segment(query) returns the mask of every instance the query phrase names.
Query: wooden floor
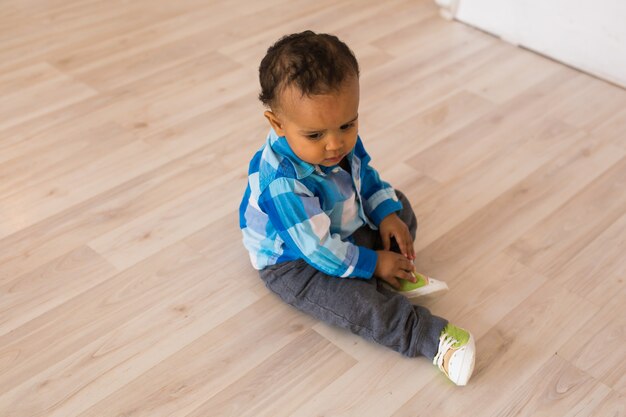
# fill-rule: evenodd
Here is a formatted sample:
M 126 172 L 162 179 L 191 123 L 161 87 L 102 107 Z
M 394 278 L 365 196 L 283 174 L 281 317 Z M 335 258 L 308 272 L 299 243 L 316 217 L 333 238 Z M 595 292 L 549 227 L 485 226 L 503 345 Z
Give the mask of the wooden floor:
M 442 20 L 432 0 L 352 0 L 178 1 L 9 0 L 0 9 L 0 417 L 45 417 L 388 416 L 624 416 L 626 383 L 626 91 L 461 24 Z M 410 359 L 308 317 L 286 305 L 264 287 L 242 247 L 237 215 L 250 157 L 262 144 L 268 129 L 258 100 L 257 67 L 268 46 L 283 34 L 308 29 L 339 34 L 355 51 L 362 67 L 360 133 L 382 177 L 407 194 L 419 218 L 417 269 L 449 282 L 450 292 L 426 304 L 433 312 L 471 330 L 477 338 L 476 374 L 465 389 L 452 386 L 425 358 Z

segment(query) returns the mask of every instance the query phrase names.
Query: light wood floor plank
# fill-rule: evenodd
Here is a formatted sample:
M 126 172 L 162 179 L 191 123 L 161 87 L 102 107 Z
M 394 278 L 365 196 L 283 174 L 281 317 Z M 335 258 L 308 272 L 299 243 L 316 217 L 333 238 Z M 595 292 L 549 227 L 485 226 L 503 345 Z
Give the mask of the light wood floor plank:
M 519 51 L 508 59 L 503 59 L 496 64 L 490 63 L 481 74 L 468 83 L 468 90 L 497 103 L 505 103 L 523 92 L 537 83 L 545 79 L 550 75 L 560 71 L 561 66 L 547 58 L 541 57 L 529 51 Z
M 127 5 L 118 0 L 111 4 L 107 4 L 99 2 L 89 2 L 88 7 L 81 10 L 61 10 L 57 17 L 47 13 L 42 18 L 41 22 L 25 20 L 24 24 L 17 32 L 22 36 L 12 37 L 5 37 L 5 42 L 0 43 L 0 61 L 7 65 L 18 65 L 23 62 L 43 59 L 46 54 L 64 47 L 82 45 L 90 43 L 123 31 L 128 31 L 162 18 L 158 8 L 146 7 L 147 3 L 139 2 Z M 74 36 L 79 33 L 83 36 Z
M 613 417 L 621 417 L 626 416 L 626 397 L 617 393 L 612 391 L 598 407 L 594 411 L 589 417 L 604 417 L 608 416 Z
M 441 101 L 458 92 L 462 87 L 455 80 L 455 76 L 451 76 L 447 71 L 443 70 L 427 74 L 420 78 L 420 73 L 411 68 L 408 76 L 399 79 L 404 80 L 401 84 L 397 78 L 381 84 L 377 88 L 389 102 L 393 102 L 398 107 L 376 105 L 375 97 L 361 106 L 362 117 L 379 130 L 373 130 L 372 134 L 384 135 L 387 131 L 379 127 L 397 124 L 407 121 L 409 114 L 413 115 L 417 112 L 424 111 L 434 103 Z M 493 52 L 483 49 L 473 54 L 471 59 L 462 60 L 464 66 L 456 62 L 450 63 L 445 69 L 461 74 L 471 71 L 493 56 Z M 411 109 L 406 112 L 398 112 L 397 108 Z
M 48 181 L 84 169 L 85 165 L 96 163 L 103 155 L 119 149 L 135 140 L 131 134 L 120 126 L 110 122 L 105 122 L 98 125 L 94 124 L 92 128 L 87 131 L 81 128 L 72 127 L 61 131 L 48 132 L 26 142 L 21 142 L 24 146 L 14 147 L 11 151 L 18 155 L 13 159 L 3 162 L 0 168 L 0 175 L 8 179 L 0 184 L 0 198 L 7 198 L 15 194 L 25 195 L 29 189 L 36 187 L 46 188 Z M 50 195 L 60 192 L 54 188 L 60 185 L 58 182 L 50 185 Z
M 167 303 L 158 303 L 142 310 L 125 319 L 120 318 L 114 330 L 101 332 L 93 341 L 86 342 L 77 350 L 50 367 L 39 372 L 36 378 L 31 378 L 0 397 L 0 401 L 9 404 L 10 408 L 21 415 L 33 415 L 44 408 L 49 416 L 61 417 L 81 413 L 95 402 L 101 400 L 145 373 L 172 355 L 257 301 L 260 297 L 253 293 L 228 283 L 213 280 L 199 279 L 196 284 L 189 285 L 183 292 L 168 297 Z M 70 396 L 65 394 L 74 391 L 76 387 L 80 387 L 79 391 Z
M 455 153 L 441 166 L 431 164 L 424 160 L 435 172 L 440 172 L 453 178 L 437 187 L 422 191 L 407 189 L 410 196 L 414 198 L 417 213 L 421 224 L 415 246 L 420 251 L 481 210 L 524 180 L 574 143 L 583 139 L 583 134 L 575 131 L 563 124 L 552 121 L 545 123 L 542 135 L 528 136 L 523 135 L 519 146 L 512 150 L 506 148 L 499 152 L 491 152 L 491 147 L 475 154 L 477 160 L 468 159 Z M 481 140 L 483 135 L 474 133 L 475 129 L 487 136 L 488 132 L 482 125 L 469 129 L 464 129 L 453 136 L 461 139 L 470 138 L 467 142 L 461 140 L 458 146 L 473 148 L 471 138 L 475 137 Z M 419 154 L 417 158 L 409 158 L 406 163 L 420 172 L 430 173 L 424 164 L 418 162 Z M 468 162 L 469 166 L 457 171 L 449 171 L 444 167 L 448 164 L 453 165 L 457 160 L 459 168 Z M 490 122 L 485 124 L 493 129 L 498 129 L 498 123 L 493 124 Z M 516 162 L 524 160 L 523 165 Z M 536 149 L 543 149 L 540 153 Z M 457 210 L 461 206 L 464 210 Z
M 502 111 L 496 110 L 486 114 L 470 125 L 457 130 L 443 140 L 438 141 L 427 148 L 414 153 L 408 153 L 407 162 L 416 168 L 442 183 L 448 183 L 492 164 L 497 164 L 499 160 L 512 152 L 533 151 L 526 162 L 530 165 L 535 165 L 551 154 L 555 155 L 580 134 L 570 127 L 555 119 L 540 119 L 527 124 L 521 129 L 522 122 L 509 117 Z M 541 147 L 546 151 L 538 156 L 534 151 Z M 463 152 L 455 152 L 462 147 Z
M 0 278 L 11 277 L 25 273 L 67 252 L 85 242 L 102 235 L 155 209 L 171 200 L 188 193 L 215 177 L 220 172 L 220 166 L 214 163 L 215 156 L 212 150 L 196 150 L 120 185 L 110 190 L 40 222 L 32 226 L 21 228 L 20 231 L 0 240 Z M 19 224 L 20 218 L 18 213 L 8 219 L 13 224 Z
M 554 355 L 539 372 L 534 375 L 523 385 L 517 389 L 514 395 L 515 399 L 504 407 L 496 412 L 493 416 L 511 417 L 516 416 L 576 416 L 587 415 L 592 410 L 600 405 L 610 393 L 610 389 L 556 355 Z
M 3 280 L 0 284 L 0 290 L 3 294 L 0 304 L 0 334 L 4 335 L 52 309 L 61 305 L 92 287 L 101 283 L 115 274 L 117 270 L 87 246 L 81 246 L 28 273 L 16 277 L 2 276 Z
M 582 190 L 551 215 L 536 225 L 517 240 L 506 251 L 524 264 L 545 275 L 552 276 L 554 271 L 561 269 L 585 247 L 626 212 L 626 158 L 619 161 L 601 176 Z
M 590 77 L 584 77 L 581 89 L 572 95 L 571 99 L 562 105 L 549 109 L 550 114 L 563 120 L 573 126 L 585 129 L 592 129 L 596 126 L 614 115 L 617 109 L 624 109 L 626 106 L 626 91 L 620 88 L 616 88 L 607 82 Z
M 64 107 L 95 95 L 95 91 L 86 85 L 60 72 L 48 65 L 47 74 L 37 82 L 27 81 L 28 85 L 10 93 L 2 95 L 0 102 L 0 130 L 17 124 L 29 121 L 33 118 Z M 23 83 L 16 71 L 9 74 L 5 82 L 10 83 Z
M 558 282 L 563 286 L 598 305 L 604 305 L 612 298 L 620 294 L 624 287 L 624 278 L 626 274 L 626 266 L 623 261 L 626 250 L 626 212 L 622 217 L 607 229 L 559 270 L 554 272 L 550 279 Z
M 133 265 L 153 254 L 186 237 L 201 228 L 217 220 L 227 213 L 232 212 L 228 202 L 237 198 L 245 187 L 245 182 L 240 178 L 232 179 L 233 173 L 228 176 L 220 176 L 195 189 L 194 195 L 168 202 L 155 210 L 123 225 L 89 242 L 89 246 L 115 266 L 121 270 Z
M 156 413 L 173 417 L 186 416 L 192 412 L 226 387 L 243 377 L 287 345 L 309 330 L 314 321 L 307 316 L 288 314 L 291 307 L 281 302 L 270 293 L 263 298 L 252 304 L 234 317 L 224 320 L 220 326 L 216 327 L 147 371 L 140 376 L 78 415 L 82 417 L 125 413 L 140 416 L 152 416 Z M 255 349 L 250 349 L 249 340 L 255 340 Z
M 626 342 L 626 317 L 621 310 L 626 300 L 626 291 L 623 286 L 616 289 L 617 295 L 603 305 L 601 310 L 588 321 L 584 325 L 579 332 L 567 341 L 559 351 L 559 355 L 587 373 L 622 395 L 626 393 L 626 361 L 623 361 L 623 347 Z
M 238 12 L 236 2 L 222 2 L 213 2 L 211 7 L 195 9 L 180 15 L 175 15 L 165 20 L 155 22 L 149 26 L 141 27 L 131 31 L 123 32 L 111 37 L 104 37 L 97 43 L 88 44 L 73 48 L 65 48 L 60 52 L 50 54 L 49 61 L 60 70 L 75 74 L 80 74 L 90 71 L 94 71 L 94 76 L 99 76 L 94 70 L 111 64 L 115 62 L 123 62 L 122 59 L 141 54 L 145 49 L 152 50 L 157 47 L 201 34 L 207 37 L 205 25 L 230 24 L 241 19 L 245 14 L 258 12 L 257 7 L 250 7 Z M 223 35 L 211 37 L 205 41 L 221 41 L 225 39 Z M 272 3 L 262 2 L 268 7 Z
M 376 158 L 375 163 L 383 169 L 389 169 L 397 163 L 397 155 L 385 151 L 391 147 L 406 155 L 422 155 L 425 150 L 432 147 L 448 135 L 454 132 L 463 130 L 465 126 L 481 116 L 493 110 L 493 104 L 467 91 L 460 91 L 418 113 L 413 117 L 390 128 L 386 128 L 373 126 L 371 122 L 366 122 L 367 127 L 361 130 L 365 132 L 372 132 L 372 145 L 368 147 L 368 152 Z M 419 164 L 414 164 L 416 158 L 411 158 L 409 162 L 415 167 L 416 171 L 426 173 L 428 168 Z M 363 133 L 364 137 L 368 137 L 367 133 Z
M 626 131 L 626 109 L 622 109 L 617 111 L 609 118 L 599 123 L 591 129 L 591 133 L 595 136 L 599 137 L 616 145 L 622 147 L 622 149 L 626 149 L 626 139 L 624 135 Z
M 622 158 L 622 154 L 616 148 L 590 141 L 581 149 L 574 147 L 563 152 L 559 157 L 543 166 L 489 203 L 475 214 L 417 253 L 416 264 L 429 269 L 435 276 L 452 277 L 473 261 L 482 255 L 499 251 L 508 246 L 526 231 L 555 210 L 565 201 L 577 193 L 594 179 L 603 173 L 613 164 Z
M 225 388 L 186 416 L 191 417 L 200 417 L 210 415 L 231 415 L 256 417 L 265 416 L 269 417 L 292 416 L 295 409 L 356 364 L 355 360 L 311 329 L 298 337 L 241 378 Z
M 419 361 L 409 358 L 400 357 L 397 353 L 383 351 L 383 347 L 377 346 L 370 351 L 373 355 L 355 365 L 334 381 L 317 395 L 293 412 L 292 417 L 304 417 L 313 415 L 354 416 L 367 414 L 378 416 L 388 416 L 401 404 L 410 399 L 415 392 L 420 391 L 434 378 L 442 376 L 430 372 L 432 365 L 425 361 Z
M 549 281 L 546 277 L 533 271 L 505 254 L 499 254 L 495 256 L 486 256 L 457 276 L 450 280 L 454 285 L 450 292 L 441 297 L 427 300 L 426 305 L 434 312 L 461 326 L 471 327 L 473 333 L 478 339 L 487 332 L 515 308 L 526 302 L 527 298 Z M 463 298 L 467 301 L 463 303 L 457 302 L 459 298 Z
M 190 285 L 197 281 L 204 272 L 196 266 L 201 264 L 203 258 L 181 243 L 159 255 L 159 262 L 149 262 L 149 268 L 139 265 L 102 282 L 46 313 L 5 335 L 0 336 L 0 356 L 7 358 L 12 357 L 11 352 L 20 352 L 16 357 L 12 358 L 12 366 L 6 370 L 0 383 L 1 394 L 79 349 L 85 344 L 118 327 L 128 319 L 153 304 L 152 297 L 160 298 L 170 294 L 177 281 Z M 45 331 L 56 326 L 63 326 L 62 338 L 54 331 Z M 136 294 L 142 294 L 141 300 L 136 298 Z M 174 280 L 172 274 L 178 274 Z M 82 314 L 75 314 L 78 309 Z

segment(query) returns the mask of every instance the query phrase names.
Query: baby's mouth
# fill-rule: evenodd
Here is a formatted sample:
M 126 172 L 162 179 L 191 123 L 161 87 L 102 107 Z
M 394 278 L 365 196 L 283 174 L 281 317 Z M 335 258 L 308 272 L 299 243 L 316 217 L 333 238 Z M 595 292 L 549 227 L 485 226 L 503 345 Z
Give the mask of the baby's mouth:
M 338 155 L 334 157 L 326 158 L 327 161 L 334 161 L 342 159 L 344 155 L 343 154 L 339 154 L 341 155 Z

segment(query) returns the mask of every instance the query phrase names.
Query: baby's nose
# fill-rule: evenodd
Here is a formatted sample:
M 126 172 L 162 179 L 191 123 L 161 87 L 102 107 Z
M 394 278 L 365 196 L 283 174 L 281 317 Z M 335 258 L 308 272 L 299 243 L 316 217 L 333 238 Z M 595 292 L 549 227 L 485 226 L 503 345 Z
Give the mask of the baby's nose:
M 326 145 L 326 150 L 332 151 L 341 149 L 342 145 L 342 141 L 338 138 L 333 135 L 329 135 Z

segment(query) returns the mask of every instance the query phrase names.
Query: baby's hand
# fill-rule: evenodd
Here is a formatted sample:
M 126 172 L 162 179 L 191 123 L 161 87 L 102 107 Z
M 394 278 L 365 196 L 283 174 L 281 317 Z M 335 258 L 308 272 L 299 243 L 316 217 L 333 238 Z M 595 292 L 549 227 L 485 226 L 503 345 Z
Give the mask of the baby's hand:
M 375 276 L 379 277 L 387 282 L 394 288 L 399 288 L 400 284 L 397 278 L 408 280 L 412 282 L 416 282 L 416 279 L 412 272 L 414 271 L 414 265 L 409 259 L 402 255 L 397 253 L 385 250 L 376 251 L 378 258 L 374 273 Z
M 415 260 L 415 252 L 413 246 L 413 240 L 407 225 L 394 213 L 392 213 L 383 219 L 379 226 L 379 230 L 385 251 L 389 251 L 391 246 L 391 237 L 394 237 L 402 254 L 410 260 Z

